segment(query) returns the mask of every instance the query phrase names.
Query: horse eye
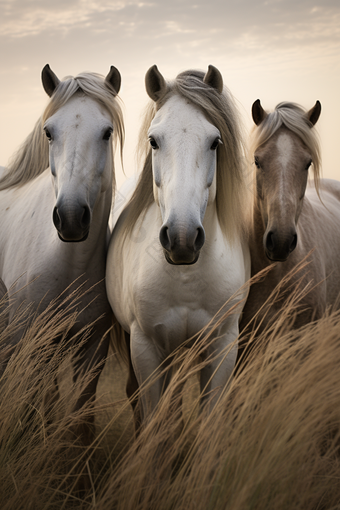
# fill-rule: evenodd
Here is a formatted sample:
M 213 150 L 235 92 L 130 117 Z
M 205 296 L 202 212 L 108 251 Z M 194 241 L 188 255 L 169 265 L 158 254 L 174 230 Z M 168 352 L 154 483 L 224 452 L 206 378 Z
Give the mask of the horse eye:
M 257 157 L 255 157 L 254 160 L 255 165 L 259 170 L 261 167 L 259 161 Z
M 305 168 L 305 170 L 308 170 L 312 163 L 312 160 L 310 160 L 307 164 Z
M 52 136 L 48 129 L 43 130 L 45 131 L 45 134 L 48 140 L 50 141 L 52 140 Z
M 155 150 L 159 148 L 157 144 L 157 143 L 154 138 L 150 137 L 149 139 L 149 143 L 150 143 L 152 149 Z
M 218 145 L 223 143 L 221 139 L 218 136 L 218 139 L 217 137 L 211 146 L 210 149 L 214 151 L 217 149 Z
M 107 129 L 103 137 L 103 141 L 104 140 L 108 141 L 109 140 L 111 136 L 113 131 L 112 128 L 108 128 L 110 129 Z

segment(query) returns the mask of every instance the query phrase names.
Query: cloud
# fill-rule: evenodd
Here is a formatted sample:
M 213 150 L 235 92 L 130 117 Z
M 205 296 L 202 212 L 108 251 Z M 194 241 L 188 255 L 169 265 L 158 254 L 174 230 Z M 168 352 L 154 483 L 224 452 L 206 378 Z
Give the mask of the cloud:
M 337 0 L 317 0 L 314 4 L 307 0 L 209 0 L 174 0 L 170 2 L 163 0 L 65 0 L 50 2 L 43 0 L 1 0 L 0 45 L 7 50 L 2 58 L 4 62 L 0 74 L 12 72 L 15 67 L 22 69 L 23 58 L 38 70 L 42 64 L 49 62 L 63 69 L 66 61 L 73 61 L 80 70 L 88 69 L 91 62 L 101 59 L 133 71 L 134 67 L 145 68 L 155 62 L 181 68 L 189 62 L 196 66 L 213 60 L 220 61 L 240 58 L 257 59 L 263 54 L 289 58 L 303 60 L 313 54 L 325 60 L 340 51 L 340 7 Z
M 67 34 L 76 29 L 92 33 L 111 34 L 116 29 L 121 37 L 130 37 L 135 34 L 142 41 L 172 37 L 176 37 L 176 44 L 187 44 L 192 39 L 214 42 L 214 37 L 222 43 L 234 44 L 239 48 L 245 45 L 258 48 L 271 44 L 312 44 L 318 39 L 340 41 L 340 16 L 338 0 L 324 0 L 320 3 L 311 4 L 309 0 L 266 0 L 258 2 L 251 0 L 209 0 L 197 0 L 194 4 L 189 0 L 174 0 L 170 2 L 163 0 L 146 1 L 136 0 L 103 0 L 99 2 L 91 0 L 60 0 L 56 2 L 47 2 L 43 0 L 3 0 L 2 5 L 3 10 L 0 34 L 11 38 L 22 38 L 42 34 L 47 32 Z
M 124 2 L 103 2 L 99 5 L 94 2 L 86 0 L 72 0 L 68 2 L 62 1 L 48 3 L 37 0 L 33 1 L 11 0 L 6 0 L 4 7 L 4 11 L 0 28 L 0 35 L 20 38 L 39 34 L 48 31 L 67 31 L 76 27 L 90 27 L 96 14 L 119 11 L 124 8 Z

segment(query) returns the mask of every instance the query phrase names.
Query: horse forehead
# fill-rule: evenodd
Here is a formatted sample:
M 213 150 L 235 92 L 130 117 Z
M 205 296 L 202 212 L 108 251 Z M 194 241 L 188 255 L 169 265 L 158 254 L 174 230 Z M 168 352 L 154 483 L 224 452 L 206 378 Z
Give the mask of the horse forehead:
M 189 101 L 177 95 L 174 95 L 158 110 L 151 124 L 149 131 L 155 129 L 161 133 L 163 130 L 167 133 L 175 134 L 192 133 L 196 135 L 202 133 L 202 135 L 207 135 L 211 133 L 217 136 L 219 132 L 217 128 L 210 123 L 201 109 L 193 104 Z
M 278 160 L 284 169 L 290 162 L 293 155 L 294 149 L 294 144 L 292 139 L 289 134 L 284 132 L 279 135 L 276 142 L 276 146 L 278 155 Z
M 279 133 L 276 139 L 275 146 L 277 154 L 278 161 L 285 167 L 290 163 L 294 161 L 299 165 L 300 160 L 305 160 L 310 157 L 310 152 L 301 139 L 298 135 L 287 129 L 286 129 Z
M 256 155 L 265 160 L 271 168 L 273 163 L 278 163 L 281 168 L 285 169 L 294 161 L 298 161 L 302 158 L 308 157 L 308 152 L 298 135 L 285 128 L 280 130 L 262 146 L 256 150 Z
M 53 116 L 53 121 L 65 126 L 71 124 L 77 128 L 86 125 L 95 123 L 96 122 L 101 123 L 104 121 L 112 121 L 109 113 L 104 106 L 88 96 L 76 96 L 69 99 L 66 104 L 61 107 Z

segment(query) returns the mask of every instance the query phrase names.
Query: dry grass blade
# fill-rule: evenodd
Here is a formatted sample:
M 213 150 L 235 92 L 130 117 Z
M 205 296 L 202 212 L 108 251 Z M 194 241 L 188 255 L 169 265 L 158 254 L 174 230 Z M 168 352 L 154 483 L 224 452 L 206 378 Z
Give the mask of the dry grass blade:
M 273 324 L 262 334 L 260 343 L 255 345 L 246 368 L 229 386 L 209 416 L 198 414 L 197 375 L 205 362 L 196 359 L 209 340 L 213 323 L 190 349 L 178 352 L 173 362 L 177 370 L 153 417 L 136 440 L 125 434 L 125 445 L 118 451 L 107 439 L 129 406 L 128 402 L 114 401 L 118 410 L 97 435 L 93 455 L 99 462 L 88 466 L 92 487 L 86 500 L 80 500 L 74 485 L 79 470 L 86 466 L 88 457 L 75 449 L 72 439 L 65 432 L 82 414 L 71 413 L 72 405 L 90 373 L 74 389 L 66 385 L 62 398 L 51 406 L 49 416 L 44 409 L 43 394 L 52 388 L 53 377 L 75 347 L 71 342 L 67 351 L 56 349 L 51 340 L 56 331 L 69 327 L 77 317 L 74 308 L 66 316 L 61 312 L 44 319 L 38 317 L 27 333 L 27 339 L 2 381 L 0 443 L 1 507 L 9 510 L 33 508 L 38 510 L 77 508 L 96 510 L 118 509 L 125 510 L 175 509 L 196 510 L 265 510 L 328 510 L 340 508 L 340 375 L 340 312 L 328 313 L 319 321 L 296 331 L 291 331 L 292 318 L 306 289 L 298 286 Z M 179 413 L 184 385 L 183 413 Z M 116 372 L 111 374 L 113 385 L 118 376 Z M 223 309 L 215 320 L 223 320 Z M 99 402 L 98 411 L 105 406 Z
M 170 411 L 177 408 L 173 400 L 186 379 L 190 381 L 203 365 L 192 363 L 202 347 L 199 343 L 180 358 L 182 365 L 163 398 L 154 417 L 115 470 L 97 502 L 96 508 L 143 509 L 155 508 L 168 509 L 268 509 L 324 509 L 339 508 L 340 494 L 340 415 L 339 396 L 340 330 L 339 313 L 329 313 L 321 320 L 297 332 L 290 329 L 300 301 L 308 289 L 297 286 L 277 320 L 263 334 L 260 343 L 265 349 L 255 349 L 244 373 L 231 384 L 209 417 L 196 415 L 197 399 L 191 402 L 191 412 L 182 419 L 179 413 Z

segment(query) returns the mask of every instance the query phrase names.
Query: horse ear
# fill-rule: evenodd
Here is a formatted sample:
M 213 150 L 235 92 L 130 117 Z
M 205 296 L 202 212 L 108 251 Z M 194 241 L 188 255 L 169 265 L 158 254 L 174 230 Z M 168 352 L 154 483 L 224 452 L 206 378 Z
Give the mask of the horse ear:
M 307 118 L 312 125 L 314 126 L 318 120 L 321 113 L 321 103 L 317 100 L 313 108 L 310 109 L 307 113 Z
M 264 109 L 263 109 L 259 99 L 258 99 L 253 103 L 252 108 L 252 117 L 254 122 L 257 126 L 260 125 L 267 116 L 267 114 Z
M 208 69 L 208 70 L 203 79 L 203 82 L 217 90 L 221 94 L 223 90 L 223 80 L 222 76 L 220 72 L 215 66 L 209 64 Z
M 105 79 L 105 82 L 111 86 L 118 95 L 121 85 L 121 77 L 120 73 L 116 67 L 112 66 L 111 66 L 108 74 Z
M 59 85 L 60 81 L 53 71 L 50 68 L 49 64 L 46 64 L 43 69 L 41 75 L 43 87 L 43 88 L 50 98 L 57 87 Z
M 167 90 L 167 86 L 164 78 L 158 69 L 156 65 L 153 65 L 147 72 L 145 78 L 145 84 L 147 93 L 152 100 L 157 101 L 162 98 L 165 94 Z

